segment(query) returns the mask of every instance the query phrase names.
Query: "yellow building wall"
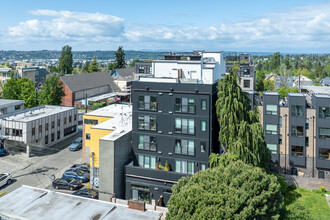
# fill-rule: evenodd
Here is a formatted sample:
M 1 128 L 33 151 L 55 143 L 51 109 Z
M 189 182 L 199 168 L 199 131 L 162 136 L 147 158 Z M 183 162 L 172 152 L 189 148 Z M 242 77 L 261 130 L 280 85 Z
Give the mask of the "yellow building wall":
M 83 126 L 85 135 L 83 137 L 83 142 L 84 148 L 88 147 L 89 149 L 90 155 L 93 151 L 94 153 L 94 167 L 99 167 L 99 139 L 103 137 L 108 134 L 112 133 L 113 131 L 112 130 L 100 129 L 93 129 L 92 127 L 96 125 L 85 124 L 84 122 Z M 111 117 L 94 116 L 90 115 L 84 115 L 83 118 L 84 119 L 98 120 L 98 124 L 99 124 L 105 121 L 112 119 Z M 86 140 L 86 134 L 90 134 L 90 140 Z M 92 159 L 91 154 L 89 160 L 91 167 L 92 165 Z

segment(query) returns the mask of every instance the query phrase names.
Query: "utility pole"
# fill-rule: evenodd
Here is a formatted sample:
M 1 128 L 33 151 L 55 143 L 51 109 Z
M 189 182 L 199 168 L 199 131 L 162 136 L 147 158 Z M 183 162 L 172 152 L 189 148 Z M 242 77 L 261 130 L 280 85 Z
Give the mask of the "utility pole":
M 85 93 L 85 113 L 87 113 L 87 107 L 88 103 L 87 98 L 87 93 Z

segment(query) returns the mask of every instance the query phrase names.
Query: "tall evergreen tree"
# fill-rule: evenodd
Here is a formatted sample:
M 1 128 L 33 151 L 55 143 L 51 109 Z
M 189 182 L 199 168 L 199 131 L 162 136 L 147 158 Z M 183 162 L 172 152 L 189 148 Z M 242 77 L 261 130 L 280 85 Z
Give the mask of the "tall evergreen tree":
M 125 53 L 122 46 L 121 45 L 115 53 L 114 69 L 121 68 L 125 68 L 126 66 L 125 57 Z
M 40 94 L 40 104 L 47 105 L 60 105 L 62 101 L 62 99 L 65 94 L 63 90 L 63 83 L 59 80 L 59 76 L 55 74 L 46 79 L 45 83 L 41 89 Z
M 247 163 L 257 166 L 267 168 L 267 165 L 270 158 L 270 154 L 265 141 L 263 128 L 259 120 L 260 116 L 257 109 L 250 110 L 251 102 L 247 93 L 243 92 L 237 82 L 240 79 L 236 72 L 237 72 L 234 67 L 226 77 L 218 81 L 218 99 L 216 103 L 216 108 L 218 119 L 220 126 L 219 139 L 225 150 L 232 152 L 239 156 L 240 159 Z
M 270 60 L 269 65 L 269 70 L 272 71 L 278 72 L 278 67 L 279 69 L 281 61 L 280 57 L 280 53 L 278 52 L 277 52 L 273 54 Z
M 62 52 L 60 58 L 59 57 L 58 71 L 62 74 L 71 74 L 73 69 L 72 64 L 73 64 L 72 51 L 71 53 L 72 48 L 69 46 L 67 45 L 62 48 Z
M 92 73 L 93 72 L 99 72 L 101 69 L 96 59 L 96 56 L 94 56 L 93 61 L 89 64 L 88 71 L 88 72 Z
M 88 73 L 89 71 L 89 64 L 88 60 L 86 60 L 82 68 L 81 73 Z

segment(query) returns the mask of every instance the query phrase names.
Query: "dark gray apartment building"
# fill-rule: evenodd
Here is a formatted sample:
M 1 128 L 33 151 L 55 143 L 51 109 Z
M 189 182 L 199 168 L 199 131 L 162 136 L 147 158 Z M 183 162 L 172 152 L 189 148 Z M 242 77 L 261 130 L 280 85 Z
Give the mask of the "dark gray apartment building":
M 330 95 L 313 94 L 310 100 L 304 93 L 289 93 L 287 99 L 280 99 L 278 92 L 264 92 L 261 103 L 259 107 L 261 115 L 261 120 L 264 126 L 266 143 L 272 154 L 272 158 L 271 165 L 272 169 L 276 170 L 282 173 L 312 177 L 330 179 Z
M 166 80 L 168 79 L 147 78 L 141 79 L 132 83 L 132 97 L 133 113 L 132 136 L 133 162 L 125 167 L 126 195 L 126 199 L 132 199 L 143 200 L 148 203 L 154 201 L 160 205 L 166 205 L 171 193 L 171 187 L 178 182 L 181 177 L 191 175 L 208 167 L 208 161 L 209 155 L 213 152 L 218 153 L 220 149 L 220 145 L 218 141 L 218 133 L 219 129 L 215 109 L 215 103 L 217 98 L 216 83 L 212 84 L 181 83 L 178 79 Z M 168 162 L 169 171 L 165 168 Z

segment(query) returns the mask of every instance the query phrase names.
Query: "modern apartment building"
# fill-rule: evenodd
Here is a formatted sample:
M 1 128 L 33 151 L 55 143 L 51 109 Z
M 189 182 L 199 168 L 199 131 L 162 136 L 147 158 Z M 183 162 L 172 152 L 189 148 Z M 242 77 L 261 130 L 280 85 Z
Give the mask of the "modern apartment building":
M 240 66 L 240 70 L 236 73 L 240 76 L 240 79 L 239 84 L 243 91 L 253 91 L 255 90 L 256 82 L 256 76 L 253 64 L 251 62 L 250 58 L 250 54 L 240 54 L 237 58 Z M 229 71 L 233 66 L 236 61 L 227 61 L 226 64 L 226 71 L 229 72 Z
M 7 114 L 0 117 L 0 124 L 1 138 L 5 140 L 5 146 L 7 149 L 11 148 L 15 150 L 26 150 L 28 156 L 31 149 L 40 150 L 55 144 L 73 135 L 77 132 L 77 109 L 73 107 L 69 107 L 45 105 Z
M 261 103 L 259 107 L 261 115 L 261 120 L 264 127 L 267 146 L 271 151 L 272 155 L 271 168 L 282 173 L 312 177 L 330 179 L 330 95 L 313 94 L 311 98 L 311 102 L 309 102 L 305 94 L 299 93 L 289 93 L 286 100 L 280 99 L 278 92 L 264 92 Z

